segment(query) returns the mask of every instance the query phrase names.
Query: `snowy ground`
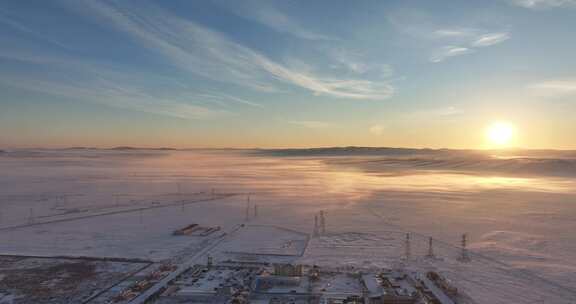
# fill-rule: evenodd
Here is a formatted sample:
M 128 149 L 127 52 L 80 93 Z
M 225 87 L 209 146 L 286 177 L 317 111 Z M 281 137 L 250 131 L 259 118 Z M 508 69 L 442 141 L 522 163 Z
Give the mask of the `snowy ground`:
M 315 155 L 281 156 L 259 151 L 229 150 L 157 151 L 37 150 L 33 151 L 13 151 L 0 155 L 0 254 L 131 257 L 161 260 L 185 253 L 192 254 L 201 240 L 193 237 L 173 237 L 172 231 L 192 223 L 229 229 L 245 220 L 247 193 L 251 193 L 251 203 L 258 205 L 259 217 L 250 221 L 251 226 L 279 227 L 296 230 L 283 236 L 276 228 L 263 233 L 257 228 L 247 244 L 254 244 L 258 249 L 238 248 L 233 241 L 224 243 L 222 251 L 241 251 L 249 253 L 260 250 L 296 256 L 301 262 L 340 266 L 376 267 L 397 264 L 405 253 L 404 238 L 407 231 L 413 231 L 412 260 L 403 262 L 404 267 L 431 268 L 444 272 L 480 303 L 576 303 L 576 171 L 572 154 L 517 160 L 506 158 L 485 159 L 463 153 L 453 162 L 435 155 L 391 157 L 379 155 Z M 327 212 L 327 234 L 304 243 L 303 233 L 312 233 L 313 217 L 320 209 Z M 457 245 L 462 233 L 468 233 L 473 263 L 462 264 L 454 260 L 458 255 Z M 76 217 L 122 209 L 135 211 L 43 224 L 38 223 L 61 217 Z M 438 260 L 425 259 L 427 236 L 436 238 Z M 213 192 L 237 194 L 226 198 L 210 200 Z M 7 228 L 27 224 L 37 224 L 29 227 Z M 161 207 L 137 211 L 146 206 Z

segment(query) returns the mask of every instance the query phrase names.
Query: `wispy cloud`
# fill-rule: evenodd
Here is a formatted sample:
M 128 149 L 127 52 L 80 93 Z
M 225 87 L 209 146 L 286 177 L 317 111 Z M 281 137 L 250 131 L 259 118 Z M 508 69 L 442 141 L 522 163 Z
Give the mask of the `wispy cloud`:
M 112 107 L 149 113 L 185 119 L 204 119 L 235 115 L 224 107 L 209 107 L 201 105 L 207 99 L 201 94 L 179 87 L 176 82 L 156 75 L 144 75 L 140 72 L 107 67 L 101 63 L 95 63 L 74 58 L 30 54 L 25 52 L 16 53 L 3 50 L 0 53 L 1 58 L 22 62 L 32 63 L 36 65 L 46 67 L 49 73 L 32 73 L 20 74 L 0 72 L 0 83 L 25 90 L 34 91 L 55 96 L 60 96 L 71 100 L 101 104 Z M 144 81 L 163 82 L 167 93 L 155 92 L 153 87 L 148 87 L 139 83 Z M 227 99 L 223 94 L 220 99 L 229 102 L 238 102 L 239 98 Z
M 459 56 L 467 54 L 474 53 L 477 48 L 483 48 L 496 45 L 510 39 L 510 34 L 507 32 L 497 32 L 480 34 L 482 31 L 474 29 L 456 29 L 452 30 L 448 29 L 445 29 L 432 32 L 432 36 L 438 39 L 452 39 L 449 41 L 456 41 L 461 45 L 455 45 L 443 46 L 435 51 L 430 58 L 430 61 L 436 63 L 441 62 L 451 57 Z
M 343 48 L 338 48 L 331 46 L 330 48 L 326 48 L 325 51 L 333 60 L 332 68 L 338 69 L 344 72 L 359 75 L 364 75 L 369 73 L 372 75 L 382 78 L 392 77 L 393 69 L 390 65 L 366 60 L 360 51 L 354 51 Z
M 154 114 L 168 116 L 183 119 L 196 119 L 213 118 L 233 115 L 234 114 L 225 110 L 213 109 L 189 103 L 187 98 L 174 99 L 172 98 L 158 98 L 142 92 L 136 88 L 112 83 L 107 81 L 102 81 L 91 83 L 83 83 L 79 82 L 73 83 L 69 81 L 65 83 L 51 80 L 23 78 L 0 76 L 0 83 L 27 90 L 35 91 L 56 96 L 61 96 L 71 100 L 78 100 L 101 104 L 117 108 L 132 110 Z
M 390 83 L 360 78 L 346 78 L 333 75 L 319 75 L 311 72 L 294 69 L 272 60 L 260 53 L 237 43 L 218 32 L 209 29 L 194 22 L 180 18 L 159 8 L 150 6 L 126 7 L 124 2 L 111 5 L 95 1 L 72 1 L 70 5 L 89 15 L 101 19 L 103 25 L 110 26 L 127 34 L 146 47 L 161 54 L 176 66 L 187 71 L 210 79 L 239 85 L 266 92 L 277 91 L 279 82 L 296 86 L 310 91 L 317 95 L 323 95 L 341 98 L 360 99 L 387 99 L 395 93 Z
M 348 71 L 358 74 L 363 74 L 367 72 L 372 67 L 366 63 L 359 60 L 353 55 L 351 53 L 341 49 L 331 50 L 331 53 L 336 62 L 335 67 L 339 65 L 343 67 Z
M 220 93 L 212 92 L 214 93 L 200 94 L 198 96 L 203 98 L 217 101 L 222 103 L 233 102 L 254 107 L 260 108 L 264 107 L 260 104 L 238 97 Z
M 537 83 L 532 84 L 527 87 L 533 93 L 539 96 L 546 97 L 559 97 L 569 95 L 576 95 L 576 79 L 569 80 L 548 80 Z
M 571 7 L 576 8 L 576 0 L 507 0 L 510 4 L 521 7 L 532 9 L 545 9 L 550 8 L 567 7 Z
M 334 97 L 356 99 L 370 99 L 375 100 L 389 98 L 394 94 L 395 90 L 388 82 L 375 82 L 370 80 L 332 77 L 324 77 L 320 78 L 312 74 L 305 72 L 292 70 L 280 65 L 271 62 L 267 60 L 260 60 L 258 63 L 267 71 L 279 79 L 307 89 L 311 91 L 316 95 L 325 95 Z
M 443 29 L 440 29 L 432 31 L 432 35 L 433 37 L 442 38 L 460 38 L 464 37 L 464 38 L 473 36 L 477 34 L 477 30 L 473 29 L 463 28 L 456 28 L 452 29 L 447 28 Z
M 255 21 L 281 33 L 286 33 L 298 38 L 309 40 L 336 40 L 335 38 L 325 35 L 317 33 L 303 26 L 292 17 L 283 12 L 273 5 L 273 2 L 269 1 L 251 0 L 244 1 L 221 1 L 220 3 L 238 16 Z
M 446 107 L 442 107 L 434 109 L 424 109 L 407 114 L 408 117 L 415 118 L 439 118 L 444 119 L 448 117 L 460 115 L 464 113 L 464 111 L 453 106 Z
M 313 129 L 321 129 L 328 128 L 334 126 L 330 123 L 321 121 L 310 121 L 306 120 L 308 121 L 289 121 L 289 123 L 303 127 Z
M 441 62 L 451 57 L 459 56 L 467 54 L 474 52 L 475 51 L 471 49 L 466 47 L 452 46 L 445 46 L 437 51 L 430 57 L 430 61 L 436 63 Z
M 471 45 L 474 47 L 485 47 L 494 45 L 505 41 L 511 38 L 509 33 L 501 32 L 503 33 L 491 33 L 479 36 L 473 41 Z
M 505 41 L 511 38 L 511 34 L 507 31 L 500 30 L 496 31 L 483 28 L 469 27 L 465 25 L 455 25 L 451 26 L 441 25 L 436 22 L 425 13 L 420 11 L 407 12 L 388 16 L 388 21 L 400 31 L 418 40 L 422 49 L 430 49 L 429 61 L 436 63 L 443 62 L 450 58 L 478 52 L 479 48 L 483 48 L 496 45 Z
M 434 39 L 449 41 L 455 41 L 463 45 L 467 45 L 470 47 L 485 47 L 495 45 L 511 38 L 510 33 L 505 31 L 495 32 L 488 32 L 488 31 L 476 28 L 445 28 L 433 31 L 432 31 L 429 36 Z
M 55 45 L 64 49 L 69 49 L 69 47 L 54 39 L 45 35 L 43 35 L 31 29 L 22 23 L 8 16 L 7 12 L 3 10 L 0 10 L 0 23 L 3 23 L 19 31 L 30 35 L 38 39 L 48 42 L 53 45 Z

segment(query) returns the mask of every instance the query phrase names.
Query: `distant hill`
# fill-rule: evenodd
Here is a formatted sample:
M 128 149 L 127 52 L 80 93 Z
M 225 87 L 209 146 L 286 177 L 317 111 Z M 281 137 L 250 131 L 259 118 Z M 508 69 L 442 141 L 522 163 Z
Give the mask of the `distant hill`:
M 260 150 L 261 152 L 278 156 L 335 156 L 358 155 L 370 156 L 389 155 L 399 156 L 410 155 L 425 155 L 448 154 L 456 152 L 464 153 L 473 151 L 463 150 L 436 149 L 422 148 L 424 149 L 411 148 L 378 147 L 362 147 L 351 146 L 347 147 L 335 147 L 317 148 L 295 149 L 274 149 Z
M 365 147 L 349 146 L 347 147 L 304 148 L 300 149 L 289 148 L 287 149 L 263 149 L 256 151 L 259 153 L 276 156 L 394 156 L 398 157 L 407 156 L 437 156 L 441 157 L 468 156 L 477 156 L 482 158 L 492 155 L 504 157 L 557 158 L 576 158 L 576 151 L 572 150 L 542 150 L 520 149 L 487 150 L 461 149 L 441 149 L 419 148 L 378 147 Z
M 176 150 L 178 149 L 165 147 L 153 148 L 143 148 L 127 146 L 119 146 L 117 147 L 110 148 L 110 150 L 130 151 L 137 150 L 154 150 L 169 151 Z
M 64 148 L 64 150 L 98 150 L 98 148 L 92 147 L 87 147 L 80 146 L 76 147 L 72 147 Z

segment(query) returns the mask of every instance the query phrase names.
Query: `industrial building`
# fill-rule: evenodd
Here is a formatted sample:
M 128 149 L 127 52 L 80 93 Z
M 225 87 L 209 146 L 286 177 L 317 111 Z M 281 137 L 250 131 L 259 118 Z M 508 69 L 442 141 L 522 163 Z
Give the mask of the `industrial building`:
M 316 304 L 448 304 L 467 303 L 459 300 L 459 291 L 439 274 L 434 272 L 423 273 L 411 272 L 398 269 L 359 269 L 345 270 L 323 269 L 317 266 L 284 264 L 253 263 L 228 261 L 227 262 L 209 266 L 203 265 L 196 265 L 175 279 L 158 298 L 155 303 L 171 304 L 180 303 L 240 303 L 287 304 L 311 303 Z

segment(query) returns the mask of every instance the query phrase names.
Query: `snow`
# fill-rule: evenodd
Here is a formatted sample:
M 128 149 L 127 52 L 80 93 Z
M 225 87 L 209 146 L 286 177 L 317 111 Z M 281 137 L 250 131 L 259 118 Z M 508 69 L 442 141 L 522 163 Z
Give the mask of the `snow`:
M 173 237 L 172 231 L 192 223 L 229 230 L 245 221 L 246 193 L 251 192 L 251 204 L 258 204 L 259 212 L 236 236 L 222 243 L 211 253 L 221 260 L 229 257 L 231 251 L 247 254 L 268 253 L 289 256 L 288 260 L 331 267 L 374 267 L 399 266 L 418 269 L 433 269 L 444 274 L 479 303 L 575 303 L 576 296 L 576 176 L 574 153 L 524 155 L 521 159 L 478 156 L 479 152 L 459 152 L 456 157 L 430 153 L 419 155 L 416 161 L 412 155 L 302 155 L 290 157 L 249 150 L 128 151 L 92 150 L 20 150 L 0 154 L 0 254 L 127 257 L 159 261 L 181 255 L 194 255 L 205 241 L 199 237 Z M 117 210 L 118 208 L 136 211 L 11 229 L 1 228 Z M 327 234 L 307 240 L 313 228 L 313 215 L 324 209 L 327 215 Z M 459 240 L 462 233 L 468 233 L 473 262 L 464 264 L 457 261 Z M 413 232 L 412 260 L 403 261 L 405 232 Z M 213 190 L 217 193 L 236 194 L 227 198 L 191 203 L 181 207 L 178 202 L 210 197 Z M 426 259 L 428 236 L 434 237 L 437 260 Z M 162 208 L 135 210 L 156 204 Z

